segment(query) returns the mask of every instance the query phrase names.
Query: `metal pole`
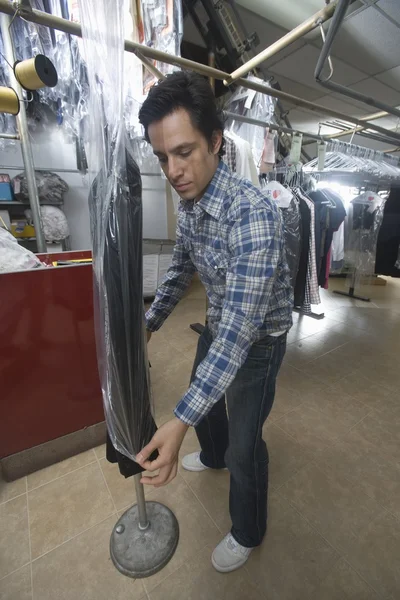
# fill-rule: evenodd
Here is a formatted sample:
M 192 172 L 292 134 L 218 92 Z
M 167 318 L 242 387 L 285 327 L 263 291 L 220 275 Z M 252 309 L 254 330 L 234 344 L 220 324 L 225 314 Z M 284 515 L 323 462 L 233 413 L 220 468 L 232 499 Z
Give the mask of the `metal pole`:
M 327 142 L 331 141 L 332 136 L 314 134 L 297 129 L 288 128 L 259 120 L 236 114 L 231 112 L 225 111 L 224 113 L 227 118 L 231 118 L 241 122 L 248 123 L 256 126 L 267 127 L 272 130 L 289 134 L 295 133 L 300 134 L 304 137 L 309 138 L 313 141 L 310 142 L 305 142 L 304 144 L 314 143 L 314 141 L 320 141 L 322 140 Z M 383 143 L 390 143 L 397 144 L 394 140 L 379 137 L 372 134 L 362 133 L 366 136 Z
M 337 7 L 333 19 L 331 23 L 316 66 L 314 76 L 317 82 L 324 87 L 330 90 L 338 93 L 387 112 L 397 117 L 400 117 L 400 110 L 376 99 L 351 89 L 345 86 L 332 81 L 330 76 L 326 78 L 322 78 L 322 73 L 326 60 L 328 57 L 335 38 L 339 30 L 347 10 L 350 4 L 350 0 L 338 0 Z
M 305 35 L 317 27 L 322 23 L 331 18 L 337 5 L 337 0 L 326 6 L 302 23 L 264 50 L 234 71 L 224 82 L 225 85 L 229 85 L 240 77 L 244 76 L 260 64 Z
M 36 185 L 35 172 L 32 150 L 29 138 L 25 105 L 22 100 L 20 103 L 20 111 L 16 118 L 17 127 L 21 143 L 21 148 L 25 171 L 29 198 L 35 231 L 38 252 L 43 253 L 47 252 L 47 248 L 42 227 L 39 199 Z M 1 14 L 1 30 L 5 56 L 7 61 L 12 65 L 15 63 L 15 58 L 14 49 L 9 27 L 11 23 L 11 19 L 9 15 Z M 16 79 L 12 68 L 10 66 L 9 70 L 11 85 L 21 100 L 23 96 L 22 88 Z
M 252 89 L 287 102 L 296 106 L 301 106 L 318 113 L 346 121 L 357 126 L 363 125 L 364 127 L 388 136 L 400 143 L 400 133 L 396 134 L 378 126 L 347 115 L 267 86 L 240 78 L 236 81 L 245 88 Z M 136 54 L 138 51 L 146 57 L 194 71 L 206 76 L 221 80 L 229 79 L 229 74 L 214 68 L 180 57 L 171 55 L 125 39 L 125 50 Z M 20 10 L 21 16 L 27 20 L 78 36 L 82 37 L 81 25 L 32 8 L 32 11 Z M 7 0 L 0 0 L 0 12 L 15 15 L 15 10 L 12 4 Z
M 365 125 L 362 125 L 355 128 L 347 129 L 334 134 L 330 134 L 325 136 L 326 137 L 332 139 L 340 138 L 353 133 L 353 132 L 358 133 L 364 129 L 365 129 Z M 384 111 L 380 111 L 375 113 L 361 117 L 359 117 L 359 121 L 367 121 L 365 122 L 377 120 L 387 116 L 390 114 Z M 328 125 L 332 127 L 336 127 L 334 123 Z M 302 145 L 307 145 L 313 142 L 306 142 Z
M 298 106 L 302 106 L 314 112 L 320 112 L 327 115 L 332 116 L 337 119 L 343 120 L 358 126 L 361 125 L 365 128 L 371 129 L 396 140 L 400 140 L 400 134 L 394 133 L 390 130 L 383 128 L 366 121 L 340 113 L 336 111 L 306 100 L 300 99 L 292 95 L 259 83 L 242 79 L 239 79 L 240 84 L 244 87 L 255 90 L 291 103 Z
M 0 138 L 4 139 L 13 140 L 19 140 L 20 138 L 18 134 L 12 134 L 0 133 Z
M 149 526 L 149 521 L 147 515 L 146 504 L 144 492 L 144 487 L 142 483 L 140 483 L 141 477 L 140 473 L 134 476 L 136 492 L 137 499 L 137 503 L 139 519 L 139 529 L 144 532 Z

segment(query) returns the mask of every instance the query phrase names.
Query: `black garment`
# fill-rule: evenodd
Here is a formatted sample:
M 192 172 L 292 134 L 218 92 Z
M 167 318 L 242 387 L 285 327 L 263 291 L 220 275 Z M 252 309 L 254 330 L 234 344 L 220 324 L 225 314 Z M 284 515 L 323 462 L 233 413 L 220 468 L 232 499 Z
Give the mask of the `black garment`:
M 126 164 L 122 165 L 118 173 L 107 176 L 106 172 L 100 172 L 93 184 L 89 198 L 93 244 L 95 282 L 94 289 L 95 311 L 97 319 L 97 342 L 99 366 L 107 427 L 112 443 L 108 439 L 107 448 L 107 457 L 110 462 L 118 462 L 122 474 L 127 477 L 143 470 L 132 459 L 150 440 L 157 429 L 151 413 L 144 322 L 142 256 L 142 209 L 140 172 L 131 155 L 125 151 Z M 112 194 L 108 203 L 107 194 Z
M 294 306 L 302 306 L 305 299 L 305 294 L 309 254 L 311 220 L 311 214 L 306 202 L 300 196 L 299 200 L 299 204 L 301 220 L 301 237 L 300 256 L 298 270 L 294 290 Z
M 286 257 L 289 268 L 292 287 L 294 288 L 299 267 L 301 240 L 301 226 L 299 202 L 296 197 L 293 197 L 288 208 L 281 208 L 284 224 L 284 231 L 285 241 Z
M 329 253 L 332 243 L 334 231 L 337 231 L 344 220 L 346 216 L 346 211 L 341 197 L 332 190 L 324 190 L 324 193 L 327 198 L 331 200 L 332 205 L 328 206 L 327 215 L 326 228 L 323 243 L 321 250 L 321 260 L 320 269 L 318 273 L 318 282 L 321 287 L 325 287 L 326 282 L 327 264 Z
M 375 273 L 394 277 L 400 277 L 400 270 L 395 267 L 399 250 L 400 240 L 400 187 L 392 187 L 384 208 L 383 221 L 379 232 L 377 246 L 376 254 Z

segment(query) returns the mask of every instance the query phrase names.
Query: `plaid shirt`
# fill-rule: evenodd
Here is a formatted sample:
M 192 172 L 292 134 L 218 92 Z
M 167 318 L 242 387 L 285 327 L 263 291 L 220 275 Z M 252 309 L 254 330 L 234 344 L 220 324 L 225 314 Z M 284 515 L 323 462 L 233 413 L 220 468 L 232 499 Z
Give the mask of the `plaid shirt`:
M 289 271 L 285 258 L 283 224 L 280 211 L 266 192 L 259 190 L 249 182 L 232 174 L 222 161 L 200 202 L 182 201 L 178 213 L 177 235 L 172 264 L 158 291 L 154 302 L 146 315 L 146 325 L 151 332 L 158 329 L 182 297 L 196 269 L 205 287 L 209 302 L 208 323 L 214 338 L 206 358 L 198 367 L 194 381 L 175 409 L 175 415 L 188 425 L 196 426 L 227 390 L 246 359 L 252 344 L 269 334 L 285 331 L 291 327 L 293 302 Z

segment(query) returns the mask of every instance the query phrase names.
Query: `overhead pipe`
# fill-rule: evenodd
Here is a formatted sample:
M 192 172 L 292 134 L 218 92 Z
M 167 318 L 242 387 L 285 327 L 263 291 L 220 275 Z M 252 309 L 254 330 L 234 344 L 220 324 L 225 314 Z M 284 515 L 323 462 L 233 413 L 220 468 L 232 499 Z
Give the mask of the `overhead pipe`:
M 236 82 L 248 89 L 252 89 L 297 106 L 306 108 L 312 111 L 338 119 L 344 120 L 357 126 L 363 126 L 395 140 L 397 145 L 400 141 L 400 133 L 396 134 L 376 125 L 341 113 L 332 109 L 328 109 L 323 106 L 297 97 L 265 85 L 239 78 Z M 174 56 L 147 46 L 139 44 L 130 40 L 125 40 L 124 44 L 125 50 L 137 55 L 142 55 L 148 58 L 197 72 L 207 77 L 213 77 L 219 80 L 225 80 L 229 78 L 229 74 L 217 69 L 178 56 Z M 34 9 L 26 10 L 19 7 L 19 14 L 26 20 L 77 36 L 82 37 L 81 26 L 77 23 Z M 16 10 L 9 0 L 0 0 L 0 11 L 13 16 Z
M 338 2 L 337 0 L 329 4 L 292 30 L 290 31 L 281 38 L 234 71 L 224 80 L 224 84 L 228 86 L 237 79 L 246 75 L 260 64 L 316 28 L 322 23 L 330 19 L 335 11 Z
M 257 126 L 268 128 L 274 131 L 286 133 L 290 135 L 295 134 L 301 134 L 304 138 L 308 138 L 312 141 L 307 143 L 315 143 L 315 141 L 323 141 L 328 142 L 332 141 L 330 136 L 316 134 L 293 128 L 289 128 L 264 121 L 248 117 L 224 110 L 225 117 L 234 119 L 240 122 L 251 124 Z M 372 139 L 384 143 L 396 145 L 396 141 L 383 137 L 382 137 L 378 136 L 372 136 Z
M 325 79 L 321 76 L 326 61 L 330 53 L 333 43 L 342 23 L 351 0 L 338 0 L 337 7 L 335 11 L 318 60 L 315 71 L 314 76 L 317 82 L 325 88 L 379 109 L 393 115 L 400 117 L 400 110 L 385 103 L 379 101 L 367 95 L 352 90 L 345 86 L 331 81 L 330 77 Z
M 332 138 L 334 139 L 346 136 L 353 133 L 353 132 L 358 133 L 365 129 L 365 125 L 361 125 L 355 128 L 345 129 L 337 133 L 331 134 L 326 135 L 325 137 Z M 359 118 L 359 120 L 367 122 L 377 120 L 384 117 L 388 116 L 388 113 L 384 111 L 382 111 L 367 115 Z M 336 124 L 326 124 L 331 127 L 336 127 Z M 307 142 L 307 141 L 302 144 L 307 145 L 314 142 Z M 390 130 L 386 130 L 389 132 L 390 134 Z

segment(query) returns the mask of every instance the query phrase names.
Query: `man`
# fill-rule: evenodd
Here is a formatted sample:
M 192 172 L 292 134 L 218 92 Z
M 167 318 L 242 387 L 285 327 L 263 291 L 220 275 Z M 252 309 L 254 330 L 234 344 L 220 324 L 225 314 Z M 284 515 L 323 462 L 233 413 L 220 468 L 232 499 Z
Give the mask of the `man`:
M 162 426 L 136 459 L 148 471 L 160 470 L 158 476 L 142 478 L 143 483 L 159 486 L 168 483 L 176 476 L 179 450 L 188 427 L 194 426 L 202 451 L 183 457 L 183 468 L 192 471 L 229 468 L 230 476 L 230 511 L 233 528 L 212 553 L 212 563 L 219 572 L 232 571 L 245 563 L 252 549 L 260 544 L 266 531 L 268 470 L 268 452 L 262 437 L 262 427 L 273 405 L 276 379 L 286 349 L 286 334 L 291 326 L 292 294 L 285 254 L 281 213 L 269 196 L 248 182 L 233 175 L 221 159 L 223 155 L 223 118 L 216 106 L 213 93 L 207 81 L 198 75 L 177 71 L 152 88 L 140 112 L 140 121 L 167 178 L 182 199 L 178 216 L 176 244 L 172 264 L 146 316 L 148 339 L 162 324 L 182 297 L 196 269 L 204 285 L 209 302 L 208 325 L 199 340 L 189 389 L 177 405 L 174 418 Z M 156 448 L 160 454 L 152 463 L 148 458 Z

